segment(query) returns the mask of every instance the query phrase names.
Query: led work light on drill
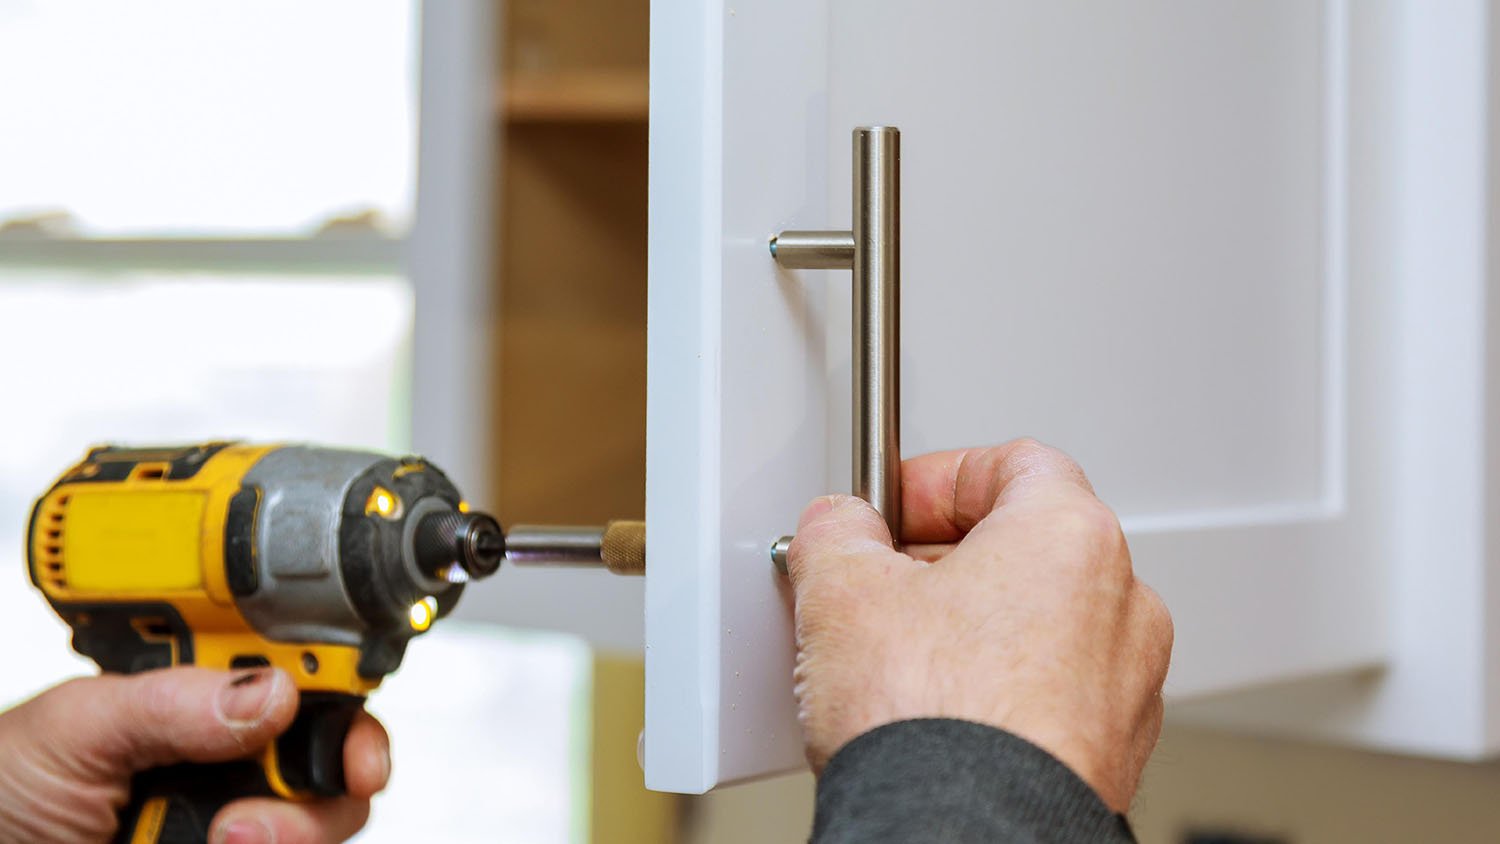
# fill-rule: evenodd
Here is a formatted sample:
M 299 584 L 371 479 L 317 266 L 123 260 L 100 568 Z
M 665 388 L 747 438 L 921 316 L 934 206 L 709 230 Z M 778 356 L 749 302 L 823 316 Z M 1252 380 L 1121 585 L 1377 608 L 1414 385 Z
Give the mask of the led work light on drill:
M 132 803 L 122 814 L 118 842 L 202 842 L 215 811 L 233 798 L 272 794 L 294 799 L 344 794 L 342 751 L 346 731 L 370 691 L 401 663 L 407 643 L 453 609 L 468 580 L 493 575 L 505 555 L 504 536 L 495 518 L 468 510 L 458 490 L 437 468 L 421 459 L 325 448 L 212 443 L 182 448 L 96 448 L 67 472 L 34 506 L 27 542 L 31 578 L 73 631 L 73 647 L 109 672 L 131 673 L 183 663 L 225 670 L 271 665 L 287 670 L 302 694 L 295 722 L 257 760 L 164 768 L 142 773 L 132 785 Z

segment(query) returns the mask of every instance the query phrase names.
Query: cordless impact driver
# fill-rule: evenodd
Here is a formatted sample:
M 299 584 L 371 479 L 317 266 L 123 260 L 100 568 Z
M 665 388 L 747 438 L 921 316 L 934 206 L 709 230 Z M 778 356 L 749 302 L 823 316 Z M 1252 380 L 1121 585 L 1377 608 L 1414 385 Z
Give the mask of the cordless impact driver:
M 295 722 L 256 759 L 208 765 L 180 765 L 147 771 L 134 779 L 116 842 L 204 842 L 215 811 L 230 800 L 255 794 L 301 799 L 344 794 L 343 738 L 368 693 L 399 666 L 408 642 L 453 609 L 468 580 L 492 575 L 505 555 L 505 535 L 496 519 L 470 509 L 445 474 L 421 458 L 296 445 L 262 446 L 217 442 L 170 448 L 96 447 L 40 497 L 31 513 L 26 555 L 31 579 L 73 631 L 73 647 L 108 672 L 134 673 L 176 664 L 229 670 L 272 665 L 289 673 L 301 693 Z

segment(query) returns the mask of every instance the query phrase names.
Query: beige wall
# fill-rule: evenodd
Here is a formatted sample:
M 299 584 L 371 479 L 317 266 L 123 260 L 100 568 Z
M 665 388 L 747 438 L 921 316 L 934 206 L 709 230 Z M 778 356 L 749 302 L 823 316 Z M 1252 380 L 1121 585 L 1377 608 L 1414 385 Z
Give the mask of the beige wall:
M 1186 828 L 1237 828 L 1264 835 L 1277 834 L 1290 843 L 1395 842 L 1500 842 L 1500 765 L 1441 762 L 1302 743 L 1232 736 L 1205 730 L 1179 728 L 1168 731 L 1153 758 L 1133 815 L 1142 842 L 1177 842 Z
M 684 811 L 681 844 L 762 844 L 805 841 L 810 830 L 813 810 L 813 778 L 806 772 L 723 789 L 690 801 Z

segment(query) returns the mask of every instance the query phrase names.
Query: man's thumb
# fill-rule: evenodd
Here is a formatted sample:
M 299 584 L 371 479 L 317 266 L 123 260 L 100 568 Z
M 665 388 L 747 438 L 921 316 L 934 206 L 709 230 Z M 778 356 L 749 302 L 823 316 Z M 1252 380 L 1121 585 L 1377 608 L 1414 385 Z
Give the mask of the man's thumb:
M 176 667 L 127 676 L 111 675 L 70 681 L 47 692 L 25 705 L 38 717 L 37 733 L 49 740 L 53 754 L 67 755 L 87 766 L 102 763 L 116 771 L 136 771 L 178 762 L 217 762 L 245 756 L 260 749 L 290 724 L 297 709 L 298 695 L 289 676 L 279 669 L 265 668 L 229 673 L 194 667 Z
M 803 511 L 794 540 L 788 550 L 788 571 L 795 589 L 800 592 L 808 581 L 830 566 L 845 562 L 857 555 L 893 551 L 893 544 L 889 529 L 884 520 L 870 504 L 856 497 L 845 495 L 831 495 L 817 498 Z

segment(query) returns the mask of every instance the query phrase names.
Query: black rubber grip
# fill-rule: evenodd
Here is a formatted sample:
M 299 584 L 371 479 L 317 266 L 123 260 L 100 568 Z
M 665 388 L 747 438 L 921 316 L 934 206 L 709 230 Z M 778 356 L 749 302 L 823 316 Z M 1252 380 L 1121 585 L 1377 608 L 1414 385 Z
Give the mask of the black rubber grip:
M 362 697 L 337 693 L 303 692 L 294 723 L 276 740 L 278 763 L 282 780 L 296 792 L 323 797 L 339 796 L 346 792 L 343 761 L 344 741 L 354 717 L 360 712 L 364 701 Z
M 208 840 L 209 827 L 219 809 L 231 801 L 245 797 L 272 796 L 272 791 L 260 765 L 257 761 L 242 760 L 215 764 L 182 764 L 141 772 L 132 779 L 130 802 L 119 813 L 119 826 L 113 844 L 131 844 L 140 840 L 157 844 L 205 844 Z
M 267 776 L 258 759 L 212 764 L 181 764 L 143 772 L 132 778 L 130 802 L 121 810 L 115 844 L 128 844 L 142 840 L 156 844 L 206 844 L 214 815 L 227 803 L 244 797 L 275 796 Z M 304 692 L 294 722 L 276 741 L 277 769 L 282 780 L 297 793 L 312 797 L 334 797 L 346 793 L 343 763 L 343 746 L 350 725 L 363 706 L 364 697 L 335 693 Z

